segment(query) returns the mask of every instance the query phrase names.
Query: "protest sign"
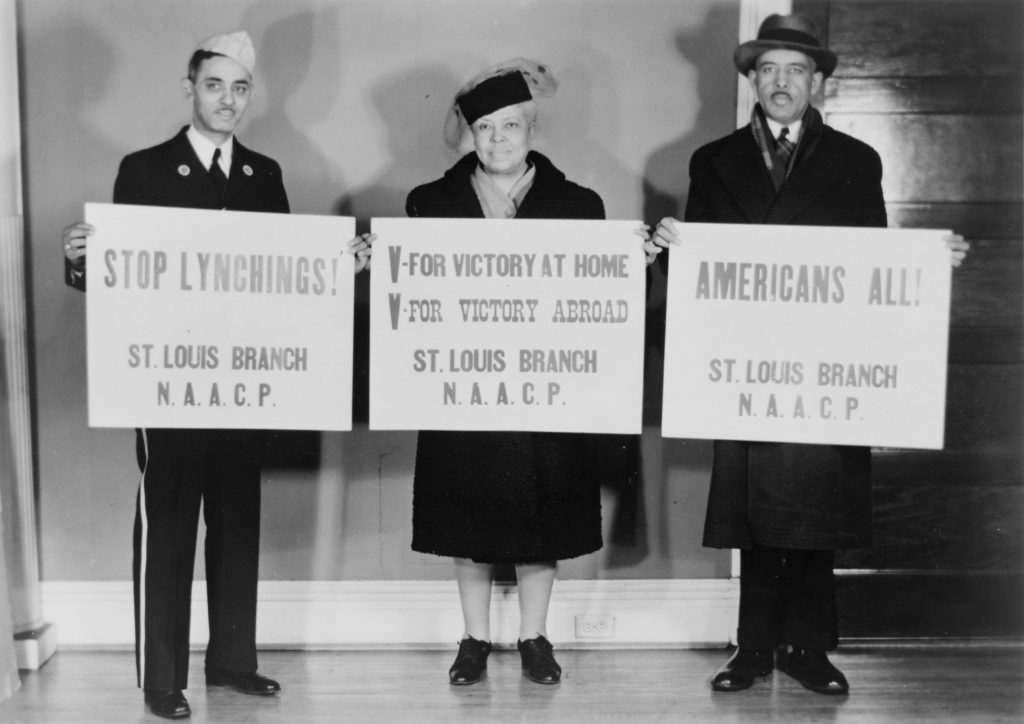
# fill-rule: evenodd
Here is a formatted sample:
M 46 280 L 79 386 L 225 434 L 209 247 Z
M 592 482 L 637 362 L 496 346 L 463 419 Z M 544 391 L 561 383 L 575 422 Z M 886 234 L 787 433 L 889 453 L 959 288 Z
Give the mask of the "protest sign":
M 88 243 L 87 286 L 87 320 L 89 423 L 95 427 L 243 428 L 351 430 L 352 329 L 354 261 L 345 244 L 354 234 L 354 219 L 348 218 L 87 203 L 86 220 L 97 228 Z
M 644 259 L 635 221 L 503 220 L 463 219 L 373 219 L 375 241 L 371 288 L 370 425 L 371 429 L 510 430 L 639 433 L 641 425 L 645 283 Z
M 664 376 L 663 435 L 673 437 L 840 444 L 939 449 L 943 444 L 950 287 L 950 254 L 943 241 L 946 231 L 832 227 L 684 224 L 677 226 L 683 245 L 670 250 Z

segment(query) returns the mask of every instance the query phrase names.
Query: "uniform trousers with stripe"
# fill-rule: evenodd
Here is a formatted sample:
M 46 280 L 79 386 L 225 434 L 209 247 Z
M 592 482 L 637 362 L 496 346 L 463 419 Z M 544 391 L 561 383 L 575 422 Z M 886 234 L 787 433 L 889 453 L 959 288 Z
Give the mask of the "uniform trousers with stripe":
M 829 550 L 807 550 L 758 547 L 741 551 L 741 564 L 738 642 L 742 648 L 762 649 L 785 645 L 824 651 L 834 649 L 838 642 L 838 631 L 834 571 L 834 552 Z
M 137 672 L 141 689 L 163 691 L 187 688 L 191 597 L 199 515 L 201 506 L 206 527 L 205 551 L 209 628 L 206 666 L 247 673 L 257 669 L 255 642 L 260 516 L 260 467 L 266 439 L 266 431 L 147 429 L 138 431 L 138 451 L 142 472 L 134 531 L 134 580 Z

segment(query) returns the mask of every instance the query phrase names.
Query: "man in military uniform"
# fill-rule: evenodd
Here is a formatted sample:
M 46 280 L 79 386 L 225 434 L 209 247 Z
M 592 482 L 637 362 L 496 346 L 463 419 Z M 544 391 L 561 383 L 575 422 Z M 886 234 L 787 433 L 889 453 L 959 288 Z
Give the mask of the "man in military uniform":
M 266 432 L 254 430 L 147 429 L 136 431 L 141 471 L 134 535 L 134 574 L 138 681 L 151 713 L 167 718 L 184 718 L 192 713 L 182 691 L 187 687 L 189 652 L 189 615 L 200 502 L 206 523 L 205 553 L 210 636 L 206 656 L 206 684 L 227 687 L 246 694 L 274 695 L 280 684 L 257 673 L 255 641 L 260 511 L 260 467 Z M 114 186 L 114 203 L 263 212 L 288 213 L 289 205 L 278 163 L 243 146 L 233 135 L 252 98 L 255 52 L 248 32 L 239 31 L 207 38 L 193 53 L 181 88 L 192 106 L 192 122 L 168 141 L 123 158 Z M 82 221 L 64 229 L 65 279 L 70 286 L 85 290 L 86 241 L 95 229 Z

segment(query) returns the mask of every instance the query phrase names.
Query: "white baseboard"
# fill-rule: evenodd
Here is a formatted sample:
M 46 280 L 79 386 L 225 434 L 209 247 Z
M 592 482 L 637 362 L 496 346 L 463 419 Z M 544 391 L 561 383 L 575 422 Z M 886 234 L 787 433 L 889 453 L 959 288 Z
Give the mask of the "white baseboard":
M 56 652 L 58 645 L 58 636 L 55 628 L 51 623 L 47 622 L 32 630 L 16 634 L 14 638 L 15 655 L 18 669 L 35 671 L 40 669 L 52 656 Z
M 262 649 L 406 648 L 450 647 L 462 635 L 462 623 L 455 581 L 261 581 L 259 587 L 257 640 Z M 724 646 L 734 638 L 738 606 L 738 582 L 722 579 L 697 580 L 556 580 L 549 612 L 548 637 L 560 647 L 671 647 L 686 648 Z M 42 582 L 43 615 L 56 625 L 60 645 L 71 648 L 127 648 L 134 644 L 132 590 L 130 581 Z M 518 607 L 515 586 L 495 585 L 492 598 L 492 637 L 497 645 L 515 645 L 518 629 Z M 201 648 L 208 637 L 205 581 L 197 581 L 193 588 L 191 641 Z

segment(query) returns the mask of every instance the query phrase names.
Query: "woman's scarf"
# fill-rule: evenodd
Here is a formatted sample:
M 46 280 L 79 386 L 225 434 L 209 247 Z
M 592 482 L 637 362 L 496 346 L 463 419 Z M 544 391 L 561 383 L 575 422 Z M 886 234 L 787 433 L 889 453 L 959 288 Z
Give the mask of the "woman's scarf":
M 481 166 L 477 165 L 476 169 L 469 179 L 479 201 L 484 218 L 514 218 L 524 198 L 532 186 L 535 177 L 536 169 L 532 164 L 523 175 L 513 186 L 507 194 L 488 176 Z

